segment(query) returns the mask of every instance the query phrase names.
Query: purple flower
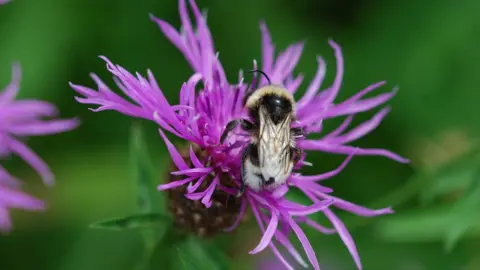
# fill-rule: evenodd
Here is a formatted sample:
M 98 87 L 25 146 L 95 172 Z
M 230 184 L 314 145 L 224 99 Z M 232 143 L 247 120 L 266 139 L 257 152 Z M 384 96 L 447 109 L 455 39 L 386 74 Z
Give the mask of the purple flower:
M 11 1 L 12 0 L 0 0 L 0 5 L 5 4 Z
M 4 232 L 3 233 L 11 231 L 12 225 L 9 214 L 9 209 L 15 208 L 27 210 L 32 211 L 40 211 L 44 210 L 45 206 L 43 201 L 35 198 L 23 192 L 17 187 L 9 187 L 7 183 L 3 183 L 3 180 L 0 180 L 0 232 Z
M 15 100 L 19 87 L 21 71 L 19 65 L 14 65 L 13 70 L 12 82 L 0 93 L 0 157 L 6 157 L 12 153 L 19 156 L 38 172 L 45 184 L 52 185 L 54 181 L 53 175 L 46 163 L 24 143 L 19 139 L 28 136 L 48 135 L 63 132 L 75 128 L 78 124 L 78 120 L 46 120 L 43 118 L 50 118 L 56 116 L 57 112 L 53 105 L 43 101 L 35 100 Z M 19 208 L 34 211 L 42 210 L 44 207 L 43 202 L 24 193 L 20 189 L 20 181 L 11 175 L 0 165 L 0 231 L 10 231 L 11 225 L 8 213 L 8 209 L 13 208 Z
M 222 175 L 227 174 L 238 186 L 240 177 L 240 163 L 242 150 L 249 139 L 242 134 L 230 135 L 226 145 L 219 145 L 220 136 L 229 120 L 248 117 L 246 111 L 241 104 L 248 86 L 243 82 L 243 72 L 239 72 L 239 81 L 233 84 L 228 81 L 213 44 L 213 40 L 204 18 L 194 0 L 190 0 L 195 22 L 190 21 L 185 0 L 179 0 L 179 6 L 182 29 L 178 31 L 165 21 L 152 17 L 166 37 L 181 51 L 195 73 L 180 87 L 180 104 L 172 105 L 168 102 L 150 70 L 145 77 L 138 73 L 132 74 L 120 66 L 114 64 L 105 57 L 100 57 L 107 62 L 107 68 L 114 76 L 115 83 L 130 100 L 117 95 L 101 80 L 95 75 L 91 75 L 99 90 L 72 84 L 72 88 L 82 96 L 76 98 L 79 103 L 100 105 L 92 111 L 114 110 L 130 116 L 155 121 L 160 127 L 159 132 L 166 145 L 177 170 L 170 173 L 183 179 L 158 186 L 160 191 L 186 186 L 185 197 L 193 201 L 200 201 L 207 208 L 212 207 L 212 195 L 219 190 L 234 195 L 237 191 L 224 182 Z M 320 90 L 327 67 L 324 60 L 318 56 L 318 71 L 297 104 L 297 115 L 298 121 L 295 125 L 304 127 L 308 134 L 322 134 L 321 139 L 301 139 L 296 144 L 303 149 L 346 155 L 345 161 L 335 170 L 318 175 L 304 176 L 297 172 L 293 173 L 285 185 L 273 191 L 254 191 L 247 188 L 237 220 L 227 231 L 235 229 L 248 206 L 252 211 L 263 233 L 262 239 L 250 253 L 254 254 L 262 251 L 268 246 L 282 263 L 289 269 L 295 269 L 280 252 L 278 245 L 282 245 L 296 261 L 306 267 L 306 263 L 289 239 L 292 231 L 299 239 L 310 262 L 315 269 L 320 269 L 315 253 L 300 225 L 304 224 L 326 234 L 338 233 L 350 252 L 358 268 L 362 267 L 354 242 L 345 226 L 328 206 L 332 206 L 363 216 L 373 216 L 392 213 L 391 209 L 370 210 L 330 195 L 334 191 L 319 182 L 337 175 L 355 155 L 374 155 L 385 156 L 400 162 L 409 161 L 387 150 L 381 149 L 362 149 L 348 144 L 374 130 L 389 111 L 385 107 L 369 120 L 347 131 L 354 115 L 374 108 L 383 104 L 395 95 L 396 90 L 368 98 L 363 97 L 386 83 L 381 82 L 370 85 L 345 101 L 338 103 L 334 101 L 340 89 L 343 75 L 343 59 L 340 47 L 334 41 L 329 41 L 337 61 L 337 73 L 333 84 Z M 303 82 L 303 75 L 292 75 L 303 49 L 303 43 L 293 44 L 275 57 L 274 48 L 266 25 L 262 23 L 262 55 L 261 68 L 270 78 L 273 84 L 281 84 L 294 95 Z M 185 140 L 202 149 L 204 155 L 199 157 L 191 147 L 188 161 L 184 157 L 166 136 L 165 131 Z M 303 191 L 312 201 L 312 205 L 302 205 L 284 198 L 290 187 Z M 346 116 L 345 121 L 335 130 L 326 134 L 322 129 L 324 120 L 340 116 Z M 308 217 L 322 211 L 332 223 L 333 228 L 325 228 Z M 267 85 L 266 79 L 254 77 L 252 84 L 258 80 L 260 86 Z M 303 158 L 297 165 L 296 170 L 309 163 Z M 208 187 L 200 191 L 199 187 L 207 183 Z M 258 68 L 255 59 L 252 68 Z M 211 182 L 206 182 L 210 176 Z

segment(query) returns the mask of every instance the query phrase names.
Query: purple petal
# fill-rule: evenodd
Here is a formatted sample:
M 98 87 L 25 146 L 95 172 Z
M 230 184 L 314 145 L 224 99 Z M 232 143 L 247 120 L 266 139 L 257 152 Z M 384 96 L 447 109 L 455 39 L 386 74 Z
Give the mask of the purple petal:
M 371 119 L 357 126 L 346 134 L 330 139 L 336 143 L 345 144 L 351 142 L 364 136 L 374 130 L 380 124 L 383 119 L 388 113 L 391 110 L 388 107 L 383 109 L 372 117 Z
M 325 140 L 328 140 L 337 136 L 344 132 L 352 122 L 354 116 L 352 115 L 351 115 L 346 118 L 345 119 L 343 123 L 333 131 L 328 134 L 321 139 Z
M 252 198 L 247 196 L 247 199 L 250 205 L 252 212 L 254 215 L 257 221 L 262 232 L 265 232 L 265 228 L 262 220 L 260 216 L 260 211 L 257 207 L 256 203 L 254 202 Z M 274 243 L 270 241 L 269 245 L 272 250 L 274 254 L 283 264 L 288 270 L 294 270 L 294 269 L 286 260 L 282 255 L 274 244 Z
M 18 136 L 30 136 L 47 135 L 59 133 L 71 130 L 75 128 L 79 125 L 79 119 L 72 119 L 70 120 L 54 120 L 42 122 L 22 123 L 11 125 L 7 127 L 9 132 Z
M 18 63 L 14 63 L 12 69 L 12 78 L 10 83 L 2 93 L 0 93 L 0 106 L 4 106 L 9 103 L 13 101 L 18 93 L 21 77 L 21 69 L 19 64 Z
M 189 1 L 189 2 L 196 20 L 198 34 L 199 38 L 198 39 L 200 47 L 201 53 L 202 70 L 202 74 L 207 81 L 214 81 L 213 74 L 215 70 L 221 77 L 217 78 L 220 79 L 219 84 L 226 81 L 224 74 L 219 73 L 223 73 L 223 69 L 220 64 L 216 56 L 211 35 L 205 20 L 196 3 L 192 0 Z M 216 66 L 218 69 L 214 70 Z
M 259 243 L 254 249 L 249 252 L 249 254 L 254 254 L 258 253 L 262 251 L 268 246 L 272 239 L 274 235 L 278 225 L 278 213 L 272 212 L 271 214 L 271 218 L 268 226 L 262 237 L 261 241 Z
M 297 217 L 296 220 L 300 222 L 302 222 L 315 229 L 324 234 L 333 234 L 337 232 L 335 229 L 331 228 L 327 228 L 310 219 L 306 217 Z
M 188 177 L 188 178 L 181 180 L 171 182 L 164 184 L 159 185 L 157 188 L 160 191 L 162 191 L 178 187 L 186 184 L 192 181 L 198 177 Z
M 330 209 L 328 209 L 324 210 L 324 212 L 327 217 L 332 223 L 333 225 L 336 229 L 340 237 L 349 251 L 358 269 L 361 270 L 362 268 L 360 257 L 357 250 L 354 242 L 348 230 L 343 223 Z
M 297 181 L 295 182 L 301 184 L 303 180 L 304 181 L 321 181 L 327 179 L 328 179 L 337 175 L 344 169 L 351 160 L 355 154 L 355 152 L 351 152 L 343 162 L 335 169 L 326 173 L 310 176 L 304 176 L 304 175 L 296 177 Z
M 382 81 L 373 84 L 360 91 L 353 96 L 348 99 L 337 106 L 338 108 L 342 108 L 344 109 L 350 106 L 360 99 L 361 98 L 372 91 L 386 84 L 386 81 Z
M 281 85 L 287 76 L 292 72 L 294 68 L 297 64 L 299 60 L 305 43 L 301 42 L 296 44 L 291 45 L 284 51 L 280 53 L 275 62 L 274 66 L 274 70 L 269 74 L 272 83 Z
M 202 74 L 196 73 L 195 74 L 191 76 L 185 85 L 184 89 L 186 89 L 182 92 L 181 90 L 180 99 L 183 100 L 183 103 L 189 106 L 194 107 L 195 105 L 195 88 L 196 86 L 202 78 Z
M 267 196 L 262 196 L 263 194 L 261 193 L 259 194 L 253 191 L 251 191 L 247 189 L 247 194 L 257 201 L 259 203 L 267 207 L 271 208 L 271 205 L 267 199 L 265 197 Z
M 287 235 L 290 233 L 286 231 L 283 234 L 282 230 L 277 229 L 275 233 L 275 239 L 282 245 L 283 245 L 296 261 L 305 268 L 308 268 L 308 265 L 293 245 L 285 235 Z M 264 214 L 262 212 L 261 216 L 263 221 L 266 223 L 268 222 L 268 217 Z M 285 229 L 289 228 L 287 223 L 283 221 Z
M 195 167 L 199 168 L 203 167 L 203 165 L 196 155 L 193 149 L 193 147 L 191 144 L 190 149 L 190 158 L 192 162 Z
M 212 168 L 208 167 L 210 168 L 198 168 L 188 169 L 177 171 L 171 172 L 172 175 L 186 175 L 192 177 L 200 177 L 211 172 L 212 170 Z
M 281 185 L 272 192 L 272 197 L 275 198 L 283 198 L 286 193 L 287 193 L 289 189 L 287 185 Z
M 288 270 L 295 270 L 284 257 L 279 251 L 275 244 L 272 243 L 269 245 L 272 250 L 272 251 L 274 254 L 287 269 Z
M 317 93 L 324 79 L 326 72 L 326 64 L 322 57 L 317 57 L 318 64 L 318 68 L 314 78 L 308 87 L 305 93 L 302 98 L 301 98 L 297 104 L 298 108 L 301 108 L 310 102 Z
M 304 106 L 304 110 L 299 112 L 300 113 L 304 111 L 309 112 L 303 115 L 299 115 L 299 119 L 298 119 L 301 124 L 301 126 L 304 126 L 307 132 L 310 133 L 314 131 L 312 130 L 316 130 L 317 133 L 321 131 L 321 127 L 323 123 L 325 113 L 327 112 L 328 107 L 323 106 L 315 104 L 310 104 L 305 107 Z
M 325 116 L 326 118 L 330 118 L 339 116 L 352 114 L 367 111 L 376 107 L 386 102 L 394 96 L 398 90 L 398 88 L 394 88 L 392 92 L 388 93 L 381 94 L 375 97 L 367 99 L 361 100 L 357 102 L 344 106 L 341 104 L 332 108 L 328 112 Z
M 390 207 L 379 209 L 374 210 L 361 206 L 352 203 L 333 196 L 328 195 L 317 191 L 312 190 L 313 193 L 323 199 L 334 199 L 334 206 L 338 208 L 355 214 L 361 216 L 369 217 L 381 215 L 389 214 L 393 213 L 393 211 Z
M 99 90 L 97 91 L 82 86 L 76 85 L 70 82 L 69 84 L 72 89 L 81 94 L 87 98 L 75 97 L 76 101 L 83 104 L 91 104 L 100 105 L 100 107 L 96 109 L 92 109 L 92 111 L 97 112 L 103 110 L 115 110 L 120 112 L 123 114 L 135 117 L 144 118 L 150 119 L 152 117 L 146 117 L 144 112 L 141 107 L 135 105 L 125 100 L 121 97 L 112 92 L 96 75 L 92 74 L 91 76 L 95 81 Z
M 292 94 L 296 92 L 303 81 L 304 77 L 302 74 L 300 74 L 295 78 L 286 82 L 285 84 L 285 88 Z
M 262 69 L 265 73 L 270 74 L 273 70 L 274 52 L 275 48 L 272 42 L 270 34 L 265 22 L 261 21 L 260 27 L 262 34 Z M 263 85 L 267 83 L 265 78 L 261 77 L 261 83 L 259 84 Z
M 255 72 L 253 72 L 251 82 L 249 87 L 251 88 L 256 86 L 258 83 L 258 78 L 259 74 Z M 258 69 L 257 65 L 257 61 L 255 60 L 253 60 L 253 69 L 251 70 L 256 70 Z M 262 77 L 264 76 L 260 76 L 263 78 L 261 79 L 266 79 Z M 251 91 L 255 89 L 253 89 L 248 90 Z M 243 106 L 243 101 L 242 104 Z
M 9 139 L 8 142 L 9 148 L 23 159 L 33 168 L 37 171 L 45 184 L 51 186 L 54 182 L 54 177 L 48 166 L 40 157 L 24 144 L 14 139 Z
M 314 203 L 313 205 L 309 206 L 299 206 L 295 208 L 291 207 L 285 207 L 285 208 L 291 216 L 305 216 L 316 213 L 323 210 L 327 208 L 334 203 L 334 199 L 329 199 L 331 200 L 326 200 Z
M 300 254 L 293 245 L 288 239 L 281 231 L 277 230 L 275 236 L 279 243 L 283 245 L 292 256 L 299 264 L 305 268 L 308 268 L 308 265 L 304 260 Z
M 333 189 L 332 188 L 323 186 L 313 181 L 306 181 L 298 183 L 295 186 L 299 188 L 307 188 L 313 190 L 313 189 L 323 193 L 332 193 L 333 191 Z
M 9 213 L 7 208 L 1 205 L 0 206 L 0 232 L 6 233 L 11 231 L 12 229 L 12 224 L 11 222 Z
M 58 112 L 54 105 L 44 101 L 34 100 L 19 100 L 12 103 L 10 103 L 4 107 L 0 108 L 2 118 L 16 119 L 19 120 L 29 120 L 42 117 L 52 117 L 56 116 Z
M 217 174 L 213 181 L 210 185 L 205 192 L 205 196 L 202 198 L 201 202 L 208 208 L 210 208 L 212 204 L 211 198 L 215 189 L 219 182 L 219 177 Z
M 184 137 L 184 136 L 174 129 L 167 123 L 164 120 L 157 110 L 153 114 L 153 118 L 156 123 L 162 128 L 168 131 L 178 137 L 186 139 Z
M 176 148 L 168 139 L 164 133 L 160 128 L 159 131 L 160 135 L 164 141 L 172 159 L 172 160 L 175 164 L 177 168 L 181 170 L 185 170 L 189 168 L 185 161 Z
M 324 101 L 324 105 L 328 106 L 333 103 L 333 102 L 337 95 L 340 89 L 343 77 L 344 67 L 344 65 L 342 53 L 340 46 L 332 40 L 329 40 L 329 44 L 334 50 L 334 52 L 336 60 L 337 72 L 333 83 Z
M 0 185 L 3 185 L 14 188 L 18 188 L 21 184 L 20 180 L 15 177 L 14 177 L 7 172 L 1 165 L 0 168 Z
M 364 149 L 356 147 L 350 146 L 331 144 L 326 143 L 320 140 L 319 141 L 313 140 L 303 140 L 298 142 L 298 146 L 306 150 L 314 150 L 338 154 L 345 154 L 349 155 L 356 152 L 356 155 L 373 155 L 384 156 L 402 163 L 407 163 L 410 161 L 396 154 L 384 149 Z
M 192 55 L 197 59 L 199 58 L 201 53 L 200 52 L 197 43 L 197 39 L 195 36 L 186 5 L 186 1 L 184 0 L 179 0 L 178 6 L 180 17 L 182 27 L 184 31 L 183 30 L 184 35 L 185 33 L 184 42 L 188 44 L 188 47 L 191 54 Z
M 191 200 L 198 200 L 202 199 L 205 195 L 206 192 L 204 191 L 202 192 L 191 193 L 185 194 L 185 197 Z
M 240 205 L 239 213 L 236 219 L 232 225 L 224 229 L 225 232 L 230 232 L 237 228 L 242 219 L 246 209 L 247 201 L 248 200 L 243 199 L 241 202 L 241 207 Z
M 320 270 L 320 268 L 315 252 L 312 247 L 306 236 L 302 230 L 295 222 L 291 217 L 284 215 L 285 218 L 288 222 L 297 236 L 301 243 L 306 253 L 309 260 L 312 265 L 316 270 Z
M 205 175 L 199 179 L 194 185 L 189 184 L 187 187 L 187 193 L 192 193 L 196 191 L 200 186 L 202 184 L 204 180 L 208 175 Z
M 12 208 L 23 209 L 33 211 L 41 211 L 45 209 L 45 205 L 43 201 L 35 198 L 25 193 L 16 190 L 3 187 L 0 186 L 0 205 L 5 206 Z

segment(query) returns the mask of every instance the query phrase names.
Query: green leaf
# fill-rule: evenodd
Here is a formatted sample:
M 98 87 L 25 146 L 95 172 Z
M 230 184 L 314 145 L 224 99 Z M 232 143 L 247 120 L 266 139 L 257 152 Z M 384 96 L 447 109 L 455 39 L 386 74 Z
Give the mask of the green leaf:
M 160 180 L 157 171 L 150 158 L 148 151 L 148 147 L 145 141 L 143 130 L 139 122 L 134 122 L 131 129 L 131 139 L 130 154 L 132 170 L 132 176 L 137 186 L 137 207 L 140 213 L 161 212 L 165 212 L 165 202 L 164 193 L 158 191 L 157 186 Z M 154 223 L 159 226 L 152 226 L 142 231 L 145 249 L 143 257 L 138 262 L 138 269 L 144 269 L 150 264 L 151 258 L 159 242 L 164 240 L 165 233 L 172 228 L 173 222 Z
M 478 147 L 474 147 L 468 153 L 444 166 L 437 172 L 432 175 L 423 173 L 423 177 L 430 180 L 422 182 L 431 183 L 421 195 L 421 199 L 424 203 L 432 203 L 436 197 L 450 194 L 456 191 L 462 191 L 461 196 L 455 201 L 446 205 L 420 209 L 409 213 L 398 214 L 381 220 L 377 225 L 379 235 L 386 240 L 397 242 L 398 241 L 416 242 L 425 241 L 444 241 L 446 251 L 451 251 L 462 237 L 469 236 L 479 236 L 480 219 L 477 214 L 480 203 L 480 154 Z
M 162 197 L 163 193 L 159 192 L 156 187 L 159 182 L 158 175 L 148 153 L 148 147 L 145 143 L 142 126 L 137 122 L 132 124 L 131 135 L 131 142 L 130 155 L 132 166 L 132 175 L 137 185 L 137 190 L 138 194 L 137 201 L 138 207 L 140 212 L 146 213 L 154 211 L 155 212 L 164 210 L 164 201 Z
M 182 269 L 187 270 L 194 270 L 198 269 L 192 261 L 183 254 L 182 253 L 180 250 L 180 249 L 177 248 L 177 252 L 178 254 L 179 260 L 181 264 Z
M 215 262 L 219 268 L 220 269 L 231 269 L 229 260 L 228 256 L 224 253 L 222 248 L 223 247 L 219 246 L 218 242 L 212 242 L 210 243 L 204 243 L 203 245 L 210 256 Z
M 194 237 L 190 237 L 181 242 L 176 244 L 178 254 L 181 260 L 180 267 L 184 267 L 181 269 L 198 269 L 225 270 L 230 268 L 226 259 L 226 255 L 220 250 L 213 245 L 209 245 L 202 240 L 198 239 Z M 195 268 L 187 268 L 192 266 L 195 266 Z
M 164 226 L 167 224 L 171 224 L 171 218 L 163 214 L 157 213 L 148 213 L 146 214 L 141 214 L 129 216 L 121 218 L 108 219 L 91 224 L 89 228 L 100 229 L 104 229 L 120 231 L 134 229 L 149 228 L 153 227 Z
M 428 209 L 418 209 L 410 211 L 400 215 L 393 215 L 380 219 L 375 225 L 374 230 L 379 237 L 386 241 L 397 242 L 418 242 L 441 241 L 445 239 L 446 233 L 456 226 L 457 222 L 449 214 L 453 208 L 447 205 Z M 472 225 L 463 233 L 466 236 L 480 237 L 480 215 L 472 215 Z
M 447 213 L 451 210 L 451 206 L 441 206 L 436 208 L 426 209 L 418 209 L 398 214 L 385 217 L 377 222 L 374 230 L 383 240 L 395 242 L 414 242 L 435 241 L 439 241 L 444 238 L 445 233 L 452 224 Z
M 480 172 L 477 168 L 474 179 L 471 184 L 463 195 L 454 205 L 450 213 L 450 217 L 453 222 L 452 226 L 450 228 L 446 233 L 445 243 L 445 247 L 446 251 L 450 252 L 465 233 L 469 229 L 473 226 L 475 226 L 478 221 L 475 217 L 477 215 L 480 204 L 480 184 L 479 180 Z
M 440 168 L 435 174 L 430 177 L 434 180 L 432 185 L 421 193 L 420 200 L 425 205 L 433 202 L 436 197 L 448 194 L 457 191 L 465 190 L 469 186 L 471 185 L 475 175 L 480 165 L 480 145 L 477 144 L 466 153 Z

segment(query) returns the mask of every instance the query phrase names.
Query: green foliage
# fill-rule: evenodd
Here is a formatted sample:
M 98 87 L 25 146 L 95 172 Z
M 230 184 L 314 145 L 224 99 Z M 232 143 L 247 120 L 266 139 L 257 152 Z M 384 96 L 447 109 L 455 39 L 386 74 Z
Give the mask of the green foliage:
M 178 269 L 191 270 L 195 270 L 200 269 L 185 255 L 181 253 L 183 252 L 179 250 L 181 249 L 177 249 L 178 253 L 178 257 L 181 264 L 181 268 Z
M 142 233 L 144 248 L 135 268 L 141 270 L 152 268 L 157 264 L 152 258 L 161 250 L 161 266 L 169 265 L 174 269 L 204 269 L 221 270 L 228 269 L 225 255 L 215 246 L 207 243 L 194 237 L 190 237 L 176 228 L 171 217 L 164 210 L 163 196 L 159 196 L 160 192 L 156 190 L 157 180 L 157 176 L 148 153 L 148 148 L 143 135 L 143 130 L 139 124 L 135 123 L 132 127 L 131 138 L 131 147 L 130 156 L 132 164 L 132 175 L 137 185 L 137 205 L 139 213 L 120 218 L 108 219 L 91 224 L 89 228 L 122 231 L 137 229 Z M 149 211 L 163 210 L 163 213 L 153 213 Z
M 447 251 L 451 251 L 457 243 L 468 230 L 479 226 L 480 222 L 476 216 L 480 207 L 480 168 L 478 168 L 475 174 L 475 176 L 470 186 L 468 186 L 461 198 L 453 205 L 449 214 L 450 218 L 453 222 L 452 226 L 446 231 L 445 242 Z
M 97 222 L 90 225 L 90 228 L 99 229 L 104 229 L 120 231 L 132 229 L 141 229 L 155 227 L 164 226 L 171 223 L 171 218 L 165 214 L 155 213 L 148 213 L 146 214 L 140 214 L 128 216 L 126 217 L 109 219 Z
M 55 102 L 63 116 L 81 116 L 83 125 L 74 132 L 46 138 L 32 138 L 27 142 L 51 167 L 57 177 L 57 185 L 51 190 L 44 188 L 30 169 L 16 158 L 2 160 L 2 165 L 25 182 L 25 189 L 48 202 L 50 210 L 42 215 L 14 213 L 15 232 L 7 237 L 0 237 L 0 269 L 130 270 L 159 269 L 244 269 L 260 256 L 244 256 L 226 259 L 224 247 L 212 242 L 190 238 L 175 230 L 166 219 L 164 193 L 155 189 L 167 169 L 168 154 L 152 123 L 137 123 L 129 130 L 130 118 L 113 112 L 92 113 L 73 99 L 74 94 L 66 82 L 94 86 L 87 73 L 96 72 L 114 91 L 119 92 L 98 55 L 105 55 L 131 72 L 151 69 L 171 105 L 177 103 L 180 86 L 192 73 L 182 54 L 171 45 L 149 18 L 149 12 L 180 27 L 176 1 L 110 1 L 74 0 L 14 1 L 0 8 L 0 86 L 6 85 L 10 77 L 12 61 L 19 61 L 24 73 L 19 97 L 40 98 Z M 390 83 L 376 93 L 400 86 L 400 91 L 392 101 L 393 110 L 376 131 L 352 145 L 390 149 L 408 157 L 409 150 L 422 143 L 414 139 L 420 135 L 428 139 L 453 128 L 476 138 L 480 130 L 477 107 L 480 96 L 477 73 L 480 67 L 478 8 L 480 1 L 464 0 L 461 5 L 451 1 L 359 1 L 345 5 L 333 0 L 299 2 L 266 0 L 224 1 L 198 0 L 199 7 L 209 9 L 208 20 L 223 67 L 232 82 L 236 82 L 238 69 L 249 69 L 254 58 L 261 66 L 259 21 L 265 18 L 278 52 L 294 41 L 307 40 L 304 54 L 296 70 L 306 76 L 298 92 L 304 92 L 316 69 L 315 55 L 322 55 L 327 61 L 327 76 L 322 88 L 328 87 L 334 75 L 335 61 L 326 39 L 332 38 L 342 46 L 345 59 L 345 77 L 338 102 L 371 83 L 385 79 Z M 468 153 L 432 173 L 416 166 L 413 176 L 411 167 L 376 157 L 356 157 L 341 175 L 324 182 L 335 190 L 335 196 L 369 207 L 394 206 L 395 214 L 377 218 L 356 217 L 340 210 L 338 214 L 352 232 L 366 269 L 387 269 L 392 266 L 441 270 L 460 269 L 478 256 L 480 191 L 478 185 L 479 147 L 472 147 Z M 336 235 L 322 237 L 315 230 L 306 230 L 322 265 L 340 269 L 353 269 L 348 253 Z M 309 153 L 308 158 L 315 166 L 305 170 L 310 174 L 321 173 L 338 165 L 339 157 Z M 235 255 L 247 254 L 244 242 L 258 241 L 258 227 L 255 234 L 239 232 L 238 241 L 229 244 Z M 88 230 L 88 223 L 110 216 L 122 218 L 104 220 L 93 224 L 98 230 Z M 289 196 L 307 204 L 307 199 L 293 192 Z M 325 122 L 329 128 L 341 121 L 332 119 Z M 359 122 L 370 117 L 368 113 L 354 118 Z M 311 217 L 328 225 L 319 214 Z
M 148 147 L 146 144 L 143 132 L 140 123 L 136 122 L 132 125 L 130 138 L 131 142 L 130 157 L 132 165 L 132 175 L 134 180 L 137 185 L 138 192 L 137 199 L 139 212 L 163 211 L 165 206 L 165 201 L 163 197 L 163 193 L 157 191 L 156 188 L 160 181 L 158 174 L 152 162 L 148 152 Z
M 480 219 L 477 214 L 480 206 L 480 153 L 477 146 L 466 154 L 445 165 L 437 172 L 432 175 L 427 173 L 420 174 L 419 182 L 430 183 L 422 190 L 421 199 L 425 208 L 413 210 L 395 215 L 377 223 L 378 233 L 383 239 L 390 241 L 415 242 L 428 241 L 444 241 L 446 251 L 451 251 L 458 242 L 465 237 L 480 237 L 479 233 Z M 443 199 L 447 201 L 443 203 L 434 202 Z
M 204 269 L 221 270 L 225 270 L 230 269 L 225 259 L 225 255 L 221 254 L 217 248 L 213 246 L 209 246 L 205 245 L 204 240 L 200 240 L 193 237 L 188 237 L 185 241 L 181 242 L 176 245 L 177 253 L 180 263 L 178 270 L 183 269 L 187 270 L 192 269 Z M 212 253 L 216 253 L 216 257 L 212 256 Z
M 479 179 L 475 179 L 476 176 L 480 167 L 480 145 L 471 146 L 471 149 L 464 154 L 441 167 L 434 175 L 430 176 L 433 180 L 429 188 L 423 190 L 421 197 L 421 202 L 425 205 L 433 203 L 436 198 L 443 196 L 456 191 L 462 191 L 472 186 Z

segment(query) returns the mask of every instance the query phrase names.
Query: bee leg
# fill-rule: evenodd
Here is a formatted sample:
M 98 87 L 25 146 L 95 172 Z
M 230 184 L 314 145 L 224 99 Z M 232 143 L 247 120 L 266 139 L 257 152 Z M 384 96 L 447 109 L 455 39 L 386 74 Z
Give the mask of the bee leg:
M 291 147 L 291 155 L 292 161 L 294 165 L 295 166 L 300 160 L 304 152 L 303 150 L 296 147 Z
M 242 129 L 246 131 L 250 131 L 254 129 L 255 129 L 255 125 L 249 121 L 244 119 L 236 119 L 238 120 L 233 120 L 228 123 L 227 124 L 224 131 L 223 132 L 220 139 L 220 143 L 224 144 L 223 143 L 230 132 L 234 129 L 240 124 Z
M 306 132 L 305 132 L 303 127 L 295 127 L 297 128 L 292 128 L 291 130 L 293 138 L 294 137 L 304 137 L 306 136 Z
M 245 191 L 246 185 L 245 187 L 245 182 L 246 172 L 245 163 L 247 159 L 250 154 L 252 146 L 252 144 L 249 144 L 245 149 L 242 155 L 241 166 L 241 181 L 238 193 L 237 192 L 237 197 L 241 197 Z

